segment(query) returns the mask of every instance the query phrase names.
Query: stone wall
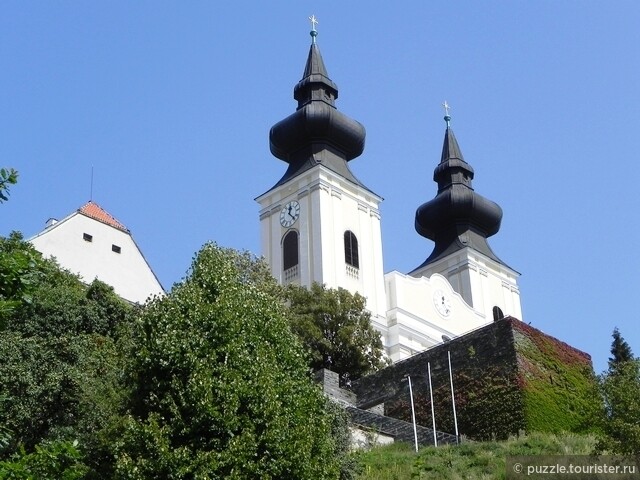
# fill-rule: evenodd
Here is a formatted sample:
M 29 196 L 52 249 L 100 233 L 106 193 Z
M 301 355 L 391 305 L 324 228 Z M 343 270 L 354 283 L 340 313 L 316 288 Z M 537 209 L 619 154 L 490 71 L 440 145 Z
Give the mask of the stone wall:
M 339 374 L 324 368 L 315 372 L 315 381 L 321 385 L 326 396 L 344 407 L 349 416 L 352 427 L 366 429 L 372 437 L 380 435 L 384 438 L 388 437 L 393 440 L 414 443 L 417 438 L 418 445 L 434 445 L 434 433 L 432 429 L 417 424 L 415 435 L 413 423 L 396 418 L 387 417 L 383 415 L 383 404 L 365 410 L 355 407 L 357 402 L 356 395 L 352 392 L 339 387 Z M 456 437 L 447 433 L 435 431 L 435 439 L 440 443 L 457 443 Z
M 449 374 L 448 352 L 451 358 L 459 433 L 474 439 L 506 438 L 521 431 L 557 430 L 546 425 L 563 425 L 568 430 L 580 430 L 588 415 L 589 403 L 594 401 L 588 393 L 594 384 L 590 356 L 511 317 L 508 317 L 404 360 L 353 383 L 353 390 L 357 396 L 359 409 L 367 409 L 383 402 L 385 406 L 385 415 L 407 421 L 411 419 L 409 390 L 406 376 L 410 375 L 412 380 L 417 423 L 432 426 L 432 420 L 427 371 L 430 363 L 437 431 L 455 433 Z M 553 373 L 545 377 L 545 372 L 552 367 Z
M 316 383 L 320 384 L 326 396 L 340 404 L 345 405 L 345 404 L 354 405 L 356 404 L 356 395 L 350 391 L 340 388 L 339 381 L 339 374 L 327 369 L 320 369 L 314 373 Z

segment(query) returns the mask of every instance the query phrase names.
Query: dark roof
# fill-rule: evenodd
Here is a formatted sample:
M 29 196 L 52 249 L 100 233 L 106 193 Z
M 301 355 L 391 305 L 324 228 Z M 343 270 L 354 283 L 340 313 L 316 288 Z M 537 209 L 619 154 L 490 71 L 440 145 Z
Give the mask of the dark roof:
M 433 179 L 439 185 L 436 197 L 420 206 L 416 211 L 415 224 L 416 231 L 422 236 L 435 242 L 434 249 L 428 258 L 414 271 L 464 248 L 472 248 L 497 262 L 506 266 L 490 248 L 486 239 L 499 231 L 502 217 L 502 210 L 499 205 L 474 191 L 472 185 L 475 170 L 465 161 L 452 129 L 447 125 L 440 162 L 434 171 Z
M 335 102 L 338 97 L 338 87 L 329 77 L 318 47 L 314 42 L 310 48 L 302 79 L 294 87 L 294 99 L 298 101 L 297 111 L 272 127 L 269 136 L 271 153 L 288 164 L 288 169 L 272 189 L 282 184 L 319 164 L 324 166 L 353 183 L 366 188 L 349 169 L 347 162 L 359 156 L 363 152 L 366 133 L 363 125 L 340 112 L 335 106 Z

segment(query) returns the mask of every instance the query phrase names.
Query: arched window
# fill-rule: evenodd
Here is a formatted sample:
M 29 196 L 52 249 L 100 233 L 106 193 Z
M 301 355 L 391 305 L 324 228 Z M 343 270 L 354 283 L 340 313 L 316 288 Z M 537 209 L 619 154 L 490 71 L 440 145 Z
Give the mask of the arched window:
M 282 247 L 283 251 L 283 269 L 286 273 L 286 271 L 298 266 L 299 261 L 298 234 L 296 230 L 291 230 L 286 233 L 283 239 Z
M 355 268 L 359 268 L 359 264 L 358 243 L 356 236 L 349 230 L 344 233 L 345 262 Z
M 502 311 L 498 306 L 494 306 L 492 310 L 493 312 L 493 317 L 494 321 L 497 321 L 505 317 Z

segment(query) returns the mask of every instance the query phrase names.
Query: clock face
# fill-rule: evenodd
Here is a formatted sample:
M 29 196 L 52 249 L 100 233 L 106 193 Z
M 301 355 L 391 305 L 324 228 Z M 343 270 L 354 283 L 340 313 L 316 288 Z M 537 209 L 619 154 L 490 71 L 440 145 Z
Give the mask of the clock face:
M 439 314 L 444 317 L 448 317 L 452 311 L 451 300 L 448 294 L 443 291 L 439 289 L 433 293 L 433 299 L 434 305 Z
M 280 213 L 280 222 L 283 227 L 287 228 L 292 226 L 297 220 L 300 214 L 300 204 L 295 200 L 287 203 L 283 208 Z

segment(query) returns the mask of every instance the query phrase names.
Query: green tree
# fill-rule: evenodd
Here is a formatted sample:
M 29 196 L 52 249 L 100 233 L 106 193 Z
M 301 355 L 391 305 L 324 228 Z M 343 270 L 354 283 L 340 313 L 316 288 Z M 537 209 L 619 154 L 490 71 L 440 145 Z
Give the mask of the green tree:
M 342 380 L 355 379 L 387 365 L 379 333 L 372 328 L 370 314 L 365 308 L 365 298 L 358 294 L 352 294 L 343 288 L 333 289 L 314 283 L 310 289 L 290 284 L 286 289 L 285 295 L 289 308 L 292 328 L 310 353 L 310 367 L 314 369 L 327 368 L 340 374 Z
M 9 445 L 11 441 L 12 435 L 12 431 L 7 427 L 3 421 L 0 425 L 0 459 L 2 454 L 2 453 Z M 3 397 L 0 397 L 0 418 L 5 418 L 5 415 L 2 414 L 4 407 L 4 403 L 7 399 Z
M 278 289 L 264 266 L 250 256 L 208 244 L 194 258 L 188 277 L 168 295 L 149 304 L 134 325 L 130 367 L 131 399 L 122 430 L 114 435 L 116 462 L 115 478 L 127 480 L 161 478 L 185 479 L 250 478 L 275 478 L 310 479 L 340 478 L 341 461 L 332 432 L 332 416 L 328 413 L 327 400 L 309 378 L 302 348 L 288 326 L 281 302 L 272 294 Z
M 90 453 L 92 462 L 100 463 L 106 458 L 105 447 L 100 436 L 102 430 L 109 428 L 112 422 L 117 420 L 124 393 L 121 382 L 122 360 L 121 353 L 113 339 L 97 335 L 66 335 L 55 338 L 26 337 L 16 332 L 4 332 L 0 337 L 0 392 L 6 396 L 1 413 L 0 424 L 4 424 L 12 433 L 9 444 L 4 456 L 16 452 L 21 445 L 29 452 L 33 452 L 36 446 L 47 441 L 79 440 L 85 453 Z
M 327 402 L 328 411 L 332 418 L 331 432 L 335 442 L 335 448 L 334 450 L 340 465 L 340 480 L 355 480 L 362 471 L 362 463 L 352 450 L 352 439 L 350 427 L 350 419 L 348 414 L 344 408 L 338 404 L 333 402 Z
M 602 423 L 602 433 L 597 446 L 600 451 L 605 451 L 613 454 L 630 455 L 640 459 L 640 413 L 640 361 L 632 360 L 617 365 L 599 377 L 600 390 L 604 401 L 604 415 Z
M 42 274 L 44 263 L 40 254 L 29 244 L 22 240 L 22 235 L 18 232 L 12 232 L 8 238 L 0 238 L 0 331 L 4 328 L 7 321 L 19 308 L 31 302 L 33 290 Z
M 630 347 L 620 333 L 617 327 L 615 327 L 612 335 L 613 339 L 611 347 L 611 356 L 608 362 L 609 368 L 610 370 L 615 369 L 619 365 L 630 361 L 634 359 L 634 356 Z
M 12 168 L 0 168 L 0 204 L 8 200 L 10 185 L 16 185 L 18 178 L 18 172 Z
M 118 327 L 132 310 L 131 306 L 116 295 L 111 287 L 96 279 L 88 287 L 76 276 L 62 269 L 52 260 L 46 259 L 29 243 L 24 241 L 20 232 L 12 232 L 8 238 L 0 237 L 0 326 L 30 336 L 52 337 L 71 334 L 96 333 L 107 336 L 113 336 Z M 10 318 L 12 324 L 6 325 Z
M 3 400 L 0 406 L 0 430 L 7 447 L 0 452 L 0 458 L 18 454 L 22 447 L 28 456 L 48 442 L 79 440 L 83 450 L 93 462 L 92 469 L 102 470 L 101 462 L 108 462 L 107 453 L 101 434 L 118 416 L 125 391 L 122 384 L 123 356 L 120 344 L 127 338 L 119 333 L 125 327 L 134 309 L 114 294 L 112 288 L 97 280 L 87 287 L 74 275 L 60 269 L 54 261 L 44 259 L 15 232 L 8 238 L 0 238 L 0 299 L 12 307 L 3 309 L 4 328 L 0 333 L 0 394 Z
M 22 448 L 8 460 L 0 462 L 0 480 L 79 480 L 84 478 L 89 469 L 82 461 L 82 454 L 77 448 L 77 442 L 63 442 L 59 441 L 37 446 L 33 453 L 28 453 Z
M 640 459 L 640 424 L 638 420 L 640 416 L 640 360 L 635 359 L 629 345 L 622 337 L 619 331 L 616 327 L 612 335 L 613 339 L 611 347 L 612 356 L 609 360 L 609 369 L 598 377 L 598 382 L 604 407 L 600 420 L 601 435 L 596 447 L 599 452 L 604 451 L 614 454 L 630 455 Z

